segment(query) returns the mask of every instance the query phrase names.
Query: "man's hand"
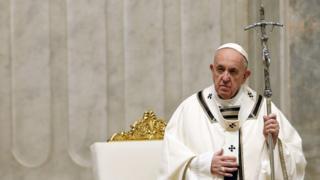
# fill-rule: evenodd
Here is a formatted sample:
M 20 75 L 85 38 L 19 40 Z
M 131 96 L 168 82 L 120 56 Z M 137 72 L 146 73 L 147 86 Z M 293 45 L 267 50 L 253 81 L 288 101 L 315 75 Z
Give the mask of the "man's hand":
M 230 156 L 223 156 L 223 149 L 222 149 L 215 153 L 214 154 L 211 164 L 211 173 L 214 175 L 218 175 L 232 177 L 231 171 L 232 173 L 238 169 L 238 165 L 236 161 L 236 157 Z
M 269 116 L 265 116 L 263 117 L 264 119 L 264 126 L 263 133 L 267 141 L 268 133 L 271 133 L 273 141 L 274 146 L 276 145 L 278 137 L 279 131 L 279 125 L 277 120 L 276 119 L 276 115 L 274 114 L 270 114 Z

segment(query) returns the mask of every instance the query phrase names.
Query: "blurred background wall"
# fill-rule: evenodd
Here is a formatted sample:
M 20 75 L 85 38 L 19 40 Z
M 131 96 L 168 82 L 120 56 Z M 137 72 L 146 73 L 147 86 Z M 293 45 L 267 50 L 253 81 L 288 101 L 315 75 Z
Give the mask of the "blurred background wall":
M 241 44 L 248 50 L 251 68 L 253 72 L 249 84 L 260 93 L 263 88 L 263 80 L 260 44 L 258 31 L 243 31 L 244 27 L 259 20 L 259 12 L 260 1 L 251 0 L 60 0 L 0 0 L 0 180 L 86 180 L 93 179 L 89 146 L 96 141 L 104 141 L 114 133 L 130 129 L 129 125 L 142 116 L 143 112 L 150 109 L 155 111 L 158 116 L 168 120 L 179 103 L 188 96 L 212 83 L 209 68 L 215 48 L 225 42 L 236 42 Z M 308 163 L 305 179 L 316 179 L 320 177 L 320 156 L 317 152 L 320 146 L 320 139 L 317 135 L 320 129 L 319 116 L 320 64 L 318 58 L 320 54 L 320 10 L 320 2 L 316 0 L 269 0 L 264 2 L 267 20 L 283 22 L 286 28 L 275 28 L 270 35 L 269 45 L 272 56 L 271 75 L 274 94 L 273 100 L 283 111 L 300 133 L 303 139 L 304 150 Z

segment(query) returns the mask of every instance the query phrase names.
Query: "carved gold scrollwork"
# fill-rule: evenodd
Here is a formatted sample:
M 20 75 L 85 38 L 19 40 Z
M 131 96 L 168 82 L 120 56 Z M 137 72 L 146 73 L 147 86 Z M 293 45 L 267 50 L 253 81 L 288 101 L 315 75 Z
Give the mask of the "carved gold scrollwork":
M 132 126 L 131 124 L 131 130 L 127 132 L 122 132 L 113 134 L 111 138 L 107 142 L 114 141 L 120 141 L 141 140 L 159 140 L 163 139 L 166 125 L 166 123 L 164 120 L 157 118 L 156 114 L 152 111 L 146 111 L 143 116 L 142 119 L 136 120 Z

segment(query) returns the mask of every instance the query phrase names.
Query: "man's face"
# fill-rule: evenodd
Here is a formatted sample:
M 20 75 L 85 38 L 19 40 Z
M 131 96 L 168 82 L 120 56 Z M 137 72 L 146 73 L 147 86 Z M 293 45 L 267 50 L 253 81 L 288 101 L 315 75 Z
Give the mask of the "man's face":
M 217 51 L 217 52 L 214 58 L 214 63 L 210 65 L 210 70 L 211 68 L 214 83 L 217 94 L 223 99 L 230 99 L 235 96 L 241 86 L 246 80 L 250 75 L 250 71 L 246 69 L 245 61 L 244 57 L 240 53 L 233 49 L 228 48 L 224 48 Z

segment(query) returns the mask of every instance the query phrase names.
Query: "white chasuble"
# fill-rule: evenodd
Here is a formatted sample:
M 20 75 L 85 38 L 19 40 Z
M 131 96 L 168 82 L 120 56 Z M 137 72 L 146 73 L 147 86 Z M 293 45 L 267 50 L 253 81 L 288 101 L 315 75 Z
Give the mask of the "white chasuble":
M 266 180 L 270 179 L 270 171 L 268 151 L 263 131 L 263 115 L 266 115 L 266 109 L 265 100 L 248 87 L 244 85 L 233 99 L 224 101 L 217 97 L 213 85 L 191 96 L 182 102 L 176 110 L 170 120 L 166 128 L 163 146 L 163 154 L 161 167 L 158 180 L 222 180 L 225 178 L 221 176 L 212 175 L 210 170 L 212 158 L 214 153 L 222 149 L 225 155 L 231 155 L 236 157 L 239 165 L 237 179 L 242 180 Z M 287 179 L 292 180 L 302 180 L 304 176 L 304 170 L 306 165 L 306 161 L 302 151 L 301 138 L 289 122 L 276 106 L 272 103 L 272 113 L 276 114 L 280 128 L 279 137 L 274 150 L 275 166 L 275 176 L 277 180 Z M 238 111 L 236 116 L 233 110 Z M 229 112 L 228 108 L 232 108 Z

